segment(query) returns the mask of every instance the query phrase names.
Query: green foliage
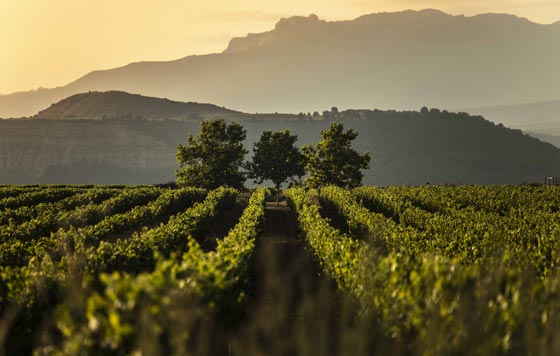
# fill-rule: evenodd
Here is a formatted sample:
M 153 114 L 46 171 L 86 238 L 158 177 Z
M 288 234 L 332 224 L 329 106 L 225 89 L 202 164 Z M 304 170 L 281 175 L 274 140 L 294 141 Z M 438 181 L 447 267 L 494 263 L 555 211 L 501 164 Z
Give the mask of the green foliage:
M 350 191 L 334 186 L 329 186 L 321 189 L 319 197 L 322 206 L 335 211 L 345 219 L 347 223 L 352 236 L 362 239 L 371 244 L 375 247 L 377 252 L 385 254 L 388 250 L 397 249 L 403 245 L 403 241 L 413 240 L 417 238 L 418 233 L 413 229 L 401 225 L 379 213 L 373 212 L 357 203 L 354 197 Z
M 115 196 L 99 204 L 87 204 L 75 210 L 66 212 L 59 217 L 59 225 L 65 229 L 71 227 L 81 227 L 98 223 L 106 217 L 115 214 L 122 213 L 138 205 L 145 204 L 157 198 L 163 192 L 155 188 L 140 187 L 135 189 L 125 189 Z
M 558 311 L 557 296 L 560 291 L 560 275 L 554 270 L 560 249 L 556 238 L 558 234 L 557 189 L 546 190 L 542 187 L 428 187 L 415 188 L 401 187 L 359 187 L 352 192 L 334 187 L 321 189 L 320 201 L 347 221 L 352 235 L 342 236 L 322 220 L 319 214 L 309 214 L 313 207 L 303 191 L 290 191 L 288 195 L 297 212 L 300 225 L 326 273 L 338 281 L 343 279 L 338 268 L 352 262 L 352 256 L 339 253 L 336 258 L 329 258 L 329 254 L 352 244 L 370 247 L 370 252 L 357 261 L 353 267 L 355 283 L 339 283 L 340 289 L 359 301 L 364 315 L 379 320 L 388 338 L 407 344 L 413 353 L 424 354 L 459 353 L 467 346 L 476 353 L 500 353 L 511 354 L 526 353 L 541 347 L 550 348 L 559 320 L 549 313 Z M 374 235 L 376 244 L 355 239 L 363 237 L 364 232 Z M 336 244 L 327 248 L 329 241 Z M 533 205 L 519 206 L 529 202 Z
M 464 263 L 496 264 L 501 263 L 504 256 L 508 256 L 508 264 L 521 269 L 530 268 L 540 274 L 548 275 L 557 267 L 560 256 L 560 242 L 553 237 L 560 235 L 560 226 L 556 223 L 560 217 L 557 208 L 560 200 L 555 189 L 546 189 L 542 187 L 441 187 L 429 186 L 418 188 L 392 187 L 387 188 L 361 187 L 353 191 L 356 197 L 368 208 L 382 213 L 407 228 L 416 230 L 416 238 L 400 238 L 399 245 L 409 248 L 419 248 L 428 252 L 460 260 Z
M 68 305 L 62 305 L 57 311 L 57 323 L 64 336 L 60 349 L 63 353 L 71 353 L 77 351 L 130 353 L 136 351 L 142 332 L 137 326 L 139 318 L 150 321 L 143 326 L 154 339 L 154 343 L 166 343 L 165 336 L 188 340 L 191 330 L 171 327 L 177 323 L 180 318 L 192 318 L 192 315 L 182 315 L 177 312 L 186 305 L 191 304 L 206 310 L 205 315 L 216 313 L 230 313 L 243 299 L 243 290 L 246 283 L 249 264 L 255 249 L 255 240 L 261 229 L 264 213 L 265 189 L 258 189 L 252 195 L 249 203 L 238 223 L 220 243 L 215 251 L 204 253 L 196 241 L 189 238 L 189 249 L 179 260 L 173 254 L 167 258 L 160 257 L 154 270 L 136 275 L 118 272 L 99 275 L 103 287 L 89 295 L 81 307 L 80 316 L 73 315 Z M 218 196 L 225 198 L 230 196 L 231 190 L 221 188 L 209 194 L 209 199 L 200 205 L 216 206 L 212 202 Z M 196 219 L 197 207 L 189 210 L 192 217 Z M 166 228 L 172 233 L 172 224 Z
M 266 190 L 258 187 L 252 194 L 248 205 L 234 228 L 223 239 L 219 241 L 216 250 L 204 254 L 195 240 L 190 240 L 189 251 L 183 255 L 182 274 L 189 277 L 186 284 L 213 308 L 219 309 L 222 313 L 232 314 L 232 310 L 244 297 L 244 289 L 248 281 L 249 266 L 254 254 L 257 236 L 261 233 L 264 221 L 264 214 Z
M 351 129 L 344 131 L 343 124 L 333 122 L 330 126 L 329 130 L 321 130 L 322 141 L 315 145 L 307 145 L 302 147 L 302 151 L 307 161 L 306 168 L 309 174 L 306 183 L 313 188 L 317 188 L 327 185 L 333 185 L 343 187 L 355 187 L 361 185 L 363 174 L 361 170 L 369 168 L 370 156 L 368 152 L 361 155 L 351 147 L 351 142 L 359 135 Z
M 15 197 L 22 194 L 42 189 L 40 187 L 30 188 L 23 187 L 17 186 L 0 186 L 0 200 L 5 199 L 3 198 Z
M 14 209 L 6 209 L 0 213 L 0 265 L 21 266 L 26 265 L 30 258 L 50 244 L 49 234 L 61 226 L 61 218 L 73 209 L 79 209 L 84 206 L 100 202 L 116 194 L 117 190 L 110 188 L 92 188 L 87 190 L 81 189 L 76 190 L 77 193 L 67 198 L 54 202 L 41 203 L 31 206 L 24 206 Z M 69 188 L 60 188 L 64 190 Z
M 246 151 L 243 145 L 246 133 L 242 126 L 236 123 L 227 124 L 222 118 L 211 121 L 202 121 L 201 126 L 201 132 L 195 137 L 189 135 L 187 139 L 187 145 L 179 145 L 177 155 L 179 168 L 176 172 L 178 183 L 182 185 L 199 187 L 207 189 L 213 189 L 223 186 L 241 189 L 246 179 L 241 169 Z
M 260 140 L 254 144 L 254 155 L 251 162 L 248 163 L 249 177 L 255 179 L 255 183 L 260 184 L 265 180 L 269 180 L 273 182 L 278 190 L 283 182 L 292 177 L 302 177 L 305 173 L 305 165 L 304 158 L 298 148 L 294 146 L 297 139 L 297 135 L 291 135 L 287 129 L 283 131 L 264 131 L 261 136 Z
M 350 238 L 331 226 L 328 221 L 322 218 L 317 207 L 312 204 L 304 189 L 300 188 L 293 188 L 286 191 L 290 206 L 295 210 L 299 224 L 306 238 L 318 259 L 324 271 L 335 280 L 340 288 L 353 294 L 359 299 L 365 291 L 368 272 L 364 263 L 371 251 L 368 245 Z
M 141 187 L 118 189 L 107 187 L 45 187 L 46 193 L 35 195 L 41 187 L 0 188 L 8 199 L 22 197 L 25 205 L 38 198 L 37 204 L 0 209 L 0 228 L 16 232 L 0 249 L 0 328 L 6 332 L 1 347 L 6 354 L 184 354 L 197 333 L 206 333 L 207 320 L 229 325 L 250 309 L 243 303 L 253 288 L 251 274 L 257 239 L 263 227 L 266 189 L 255 190 L 236 225 L 210 250 L 202 249 L 202 241 L 222 211 L 239 202 L 237 190 L 223 187 L 209 192 L 191 187 L 174 190 Z M 333 280 L 344 298 L 351 301 L 350 319 L 363 327 L 363 333 L 378 343 L 400 347 L 406 354 L 462 354 L 465 350 L 477 354 L 557 354 L 557 331 L 560 326 L 560 274 L 558 269 L 560 258 L 560 197 L 558 188 L 518 186 L 484 186 L 361 187 L 350 190 L 328 185 L 317 194 L 297 187 L 285 192 L 306 242 L 321 269 L 321 274 Z M 90 199 L 95 202 L 88 207 L 102 216 L 92 225 L 68 218 L 69 211 L 87 206 Z M 42 228 L 63 222 L 79 224 L 43 235 Z M 346 222 L 349 233 L 343 233 L 332 225 L 328 217 Z M 70 196 L 59 192 L 67 189 L 76 189 Z M 21 222 L 19 231 L 13 221 Z M 341 342 L 340 352 L 347 351 Z M 243 330 L 252 326 L 241 324 Z
M 41 203 L 46 203 L 55 202 L 75 194 L 77 193 L 77 188 L 64 188 L 60 189 L 50 188 L 46 189 L 34 190 L 28 191 L 22 194 L 18 194 L 14 196 L 9 196 L 0 200 L 0 208 L 1 210 L 17 208 L 24 206 L 32 206 Z
M 77 233 L 81 235 L 80 242 L 88 246 L 96 246 L 101 241 L 116 234 L 122 233 L 137 226 L 148 226 L 161 219 L 177 213 L 189 207 L 206 196 L 206 191 L 198 188 L 182 188 L 184 189 L 166 191 L 155 200 L 146 205 L 137 206 L 126 212 L 109 216 L 98 223 L 94 225 L 80 229 Z
M 88 268 L 92 273 L 120 271 L 134 273 L 153 270 L 155 263 L 154 251 L 167 258 L 172 252 L 186 251 L 189 240 L 199 238 L 209 230 L 214 220 L 220 211 L 233 205 L 238 194 L 236 190 L 229 188 L 219 188 L 210 192 L 204 201 L 196 203 L 185 211 L 171 217 L 168 222 L 157 227 L 136 233 L 127 239 L 120 239 L 114 243 L 108 242 L 102 242 L 88 261 Z
M 54 202 L 42 203 L 32 206 L 25 206 L 15 209 L 8 209 L 0 212 L 0 223 L 4 224 L 0 230 L 0 241 L 4 242 L 16 240 L 29 240 L 44 236 L 57 228 L 59 217 L 69 211 L 94 202 L 99 202 L 109 197 L 116 192 L 113 190 L 92 188 L 88 190 L 76 190 L 74 195 L 64 199 Z

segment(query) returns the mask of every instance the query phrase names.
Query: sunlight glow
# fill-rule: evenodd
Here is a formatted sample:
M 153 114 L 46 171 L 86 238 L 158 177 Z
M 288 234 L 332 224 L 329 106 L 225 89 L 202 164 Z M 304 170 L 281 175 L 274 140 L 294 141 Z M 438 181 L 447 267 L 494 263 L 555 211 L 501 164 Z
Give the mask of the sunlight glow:
M 473 15 L 479 13 L 495 12 L 510 13 L 541 23 L 550 23 L 560 20 L 560 0 L 401 0 L 312 0 L 306 1 L 286 0 L 282 1 L 256 0 L 231 1 L 219 0 L 194 1 L 168 0 L 161 1 L 149 0 L 0 0 L 0 93 L 9 93 L 14 91 L 65 85 L 93 70 L 110 68 L 141 60 L 171 60 L 194 54 L 204 54 L 223 51 L 232 37 L 270 30 L 281 17 L 314 13 L 323 19 L 334 20 L 351 19 L 368 13 L 412 9 L 436 8 L 452 14 Z

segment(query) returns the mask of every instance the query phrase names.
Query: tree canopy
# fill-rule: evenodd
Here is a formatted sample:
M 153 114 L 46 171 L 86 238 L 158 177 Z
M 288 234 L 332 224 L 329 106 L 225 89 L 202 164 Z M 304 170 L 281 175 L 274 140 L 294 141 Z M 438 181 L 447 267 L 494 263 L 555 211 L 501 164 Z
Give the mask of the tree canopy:
M 254 154 L 252 161 L 247 164 L 249 173 L 249 177 L 254 179 L 256 184 L 260 184 L 265 180 L 269 180 L 273 182 L 278 190 L 283 182 L 291 178 L 298 177 L 302 177 L 305 173 L 305 164 L 303 155 L 295 145 L 297 139 L 297 135 L 291 135 L 287 129 L 283 131 L 264 131 L 259 141 L 255 143 L 253 148 Z
M 213 189 L 222 186 L 237 188 L 242 188 L 246 178 L 242 168 L 244 157 L 247 153 L 243 143 L 247 133 L 240 124 L 234 122 L 228 125 L 223 119 L 208 121 L 202 121 L 200 133 L 196 136 L 188 135 L 187 144 L 178 146 L 177 159 L 180 167 L 176 172 L 178 184 Z
M 302 151 L 307 161 L 306 168 L 309 175 L 306 181 L 307 185 L 313 188 L 316 188 L 327 185 L 333 185 L 352 188 L 361 185 L 363 174 L 361 170 L 369 168 L 370 156 L 368 151 L 361 155 L 351 147 L 352 142 L 359 134 L 351 129 L 344 131 L 343 124 L 334 122 L 330 126 L 329 130 L 321 130 L 322 141 L 314 145 L 307 145 L 302 147 Z

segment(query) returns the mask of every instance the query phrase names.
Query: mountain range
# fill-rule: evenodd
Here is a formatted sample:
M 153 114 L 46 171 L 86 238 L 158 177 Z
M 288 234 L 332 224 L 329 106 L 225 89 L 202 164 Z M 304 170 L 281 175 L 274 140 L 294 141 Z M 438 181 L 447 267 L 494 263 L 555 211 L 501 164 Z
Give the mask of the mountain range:
M 423 106 L 446 108 L 472 108 L 558 100 L 560 95 L 560 22 L 548 25 L 536 24 L 526 19 L 504 14 L 487 14 L 468 17 L 449 15 L 436 10 L 370 14 L 348 21 L 324 21 L 314 15 L 281 19 L 272 30 L 233 39 L 222 53 L 191 56 L 172 61 L 134 63 L 115 69 L 94 71 L 62 87 L 23 92 L 0 96 L 0 118 L 31 116 L 53 103 L 72 95 L 90 91 L 118 90 L 182 101 L 212 102 L 246 112 L 305 112 L 325 109 L 335 105 L 341 108 L 370 108 L 417 109 Z

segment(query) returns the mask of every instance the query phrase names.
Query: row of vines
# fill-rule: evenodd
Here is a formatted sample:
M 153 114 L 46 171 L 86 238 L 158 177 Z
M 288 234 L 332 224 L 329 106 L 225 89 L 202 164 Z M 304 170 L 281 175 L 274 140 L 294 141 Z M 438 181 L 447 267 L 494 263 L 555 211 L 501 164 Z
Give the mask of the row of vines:
M 557 331 L 560 324 L 560 275 L 558 271 L 560 260 L 560 197 L 558 190 L 539 187 L 428 187 L 362 187 L 350 190 L 333 187 L 322 188 L 319 192 L 298 188 L 287 191 L 289 203 L 296 212 L 301 229 L 323 271 L 337 282 L 340 290 L 356 302 L 363 318 L 372 319 L 389 341 L 403 346 L 407 351 L 424 354 L 461 353 L 505 354 L 534 353 L 554 354 L 558 352 Z M 344 221 L 337 229 L 333 221 Z
M 152 354 L 164 352 L 182 353 L 184 347 L 192 347 L 194 323 L 211 315 L 219 315 L 219 320 L 227 321 L 236 309 L 240 309 L 248 276 L 248 269 L 255 250 L 255 239 L 262 229 L 264 212 L 265 190 L 256 189 L 247 201 L 235 189 L 221 188 L 211 191 L 194 188 L 169 189 L 149 187 L 95 186 L 31 186 L 21 187 L 3 186 L 0 190 L 0 346 L 8 354 L 127 354 L 137 352 Z M 244 211 L 226 235 L 218 239 L 215 247 L 210 248 L 204 243 L 217 220 L 237 205 Z M 199 315 L 190 321 L 185 315 Z

